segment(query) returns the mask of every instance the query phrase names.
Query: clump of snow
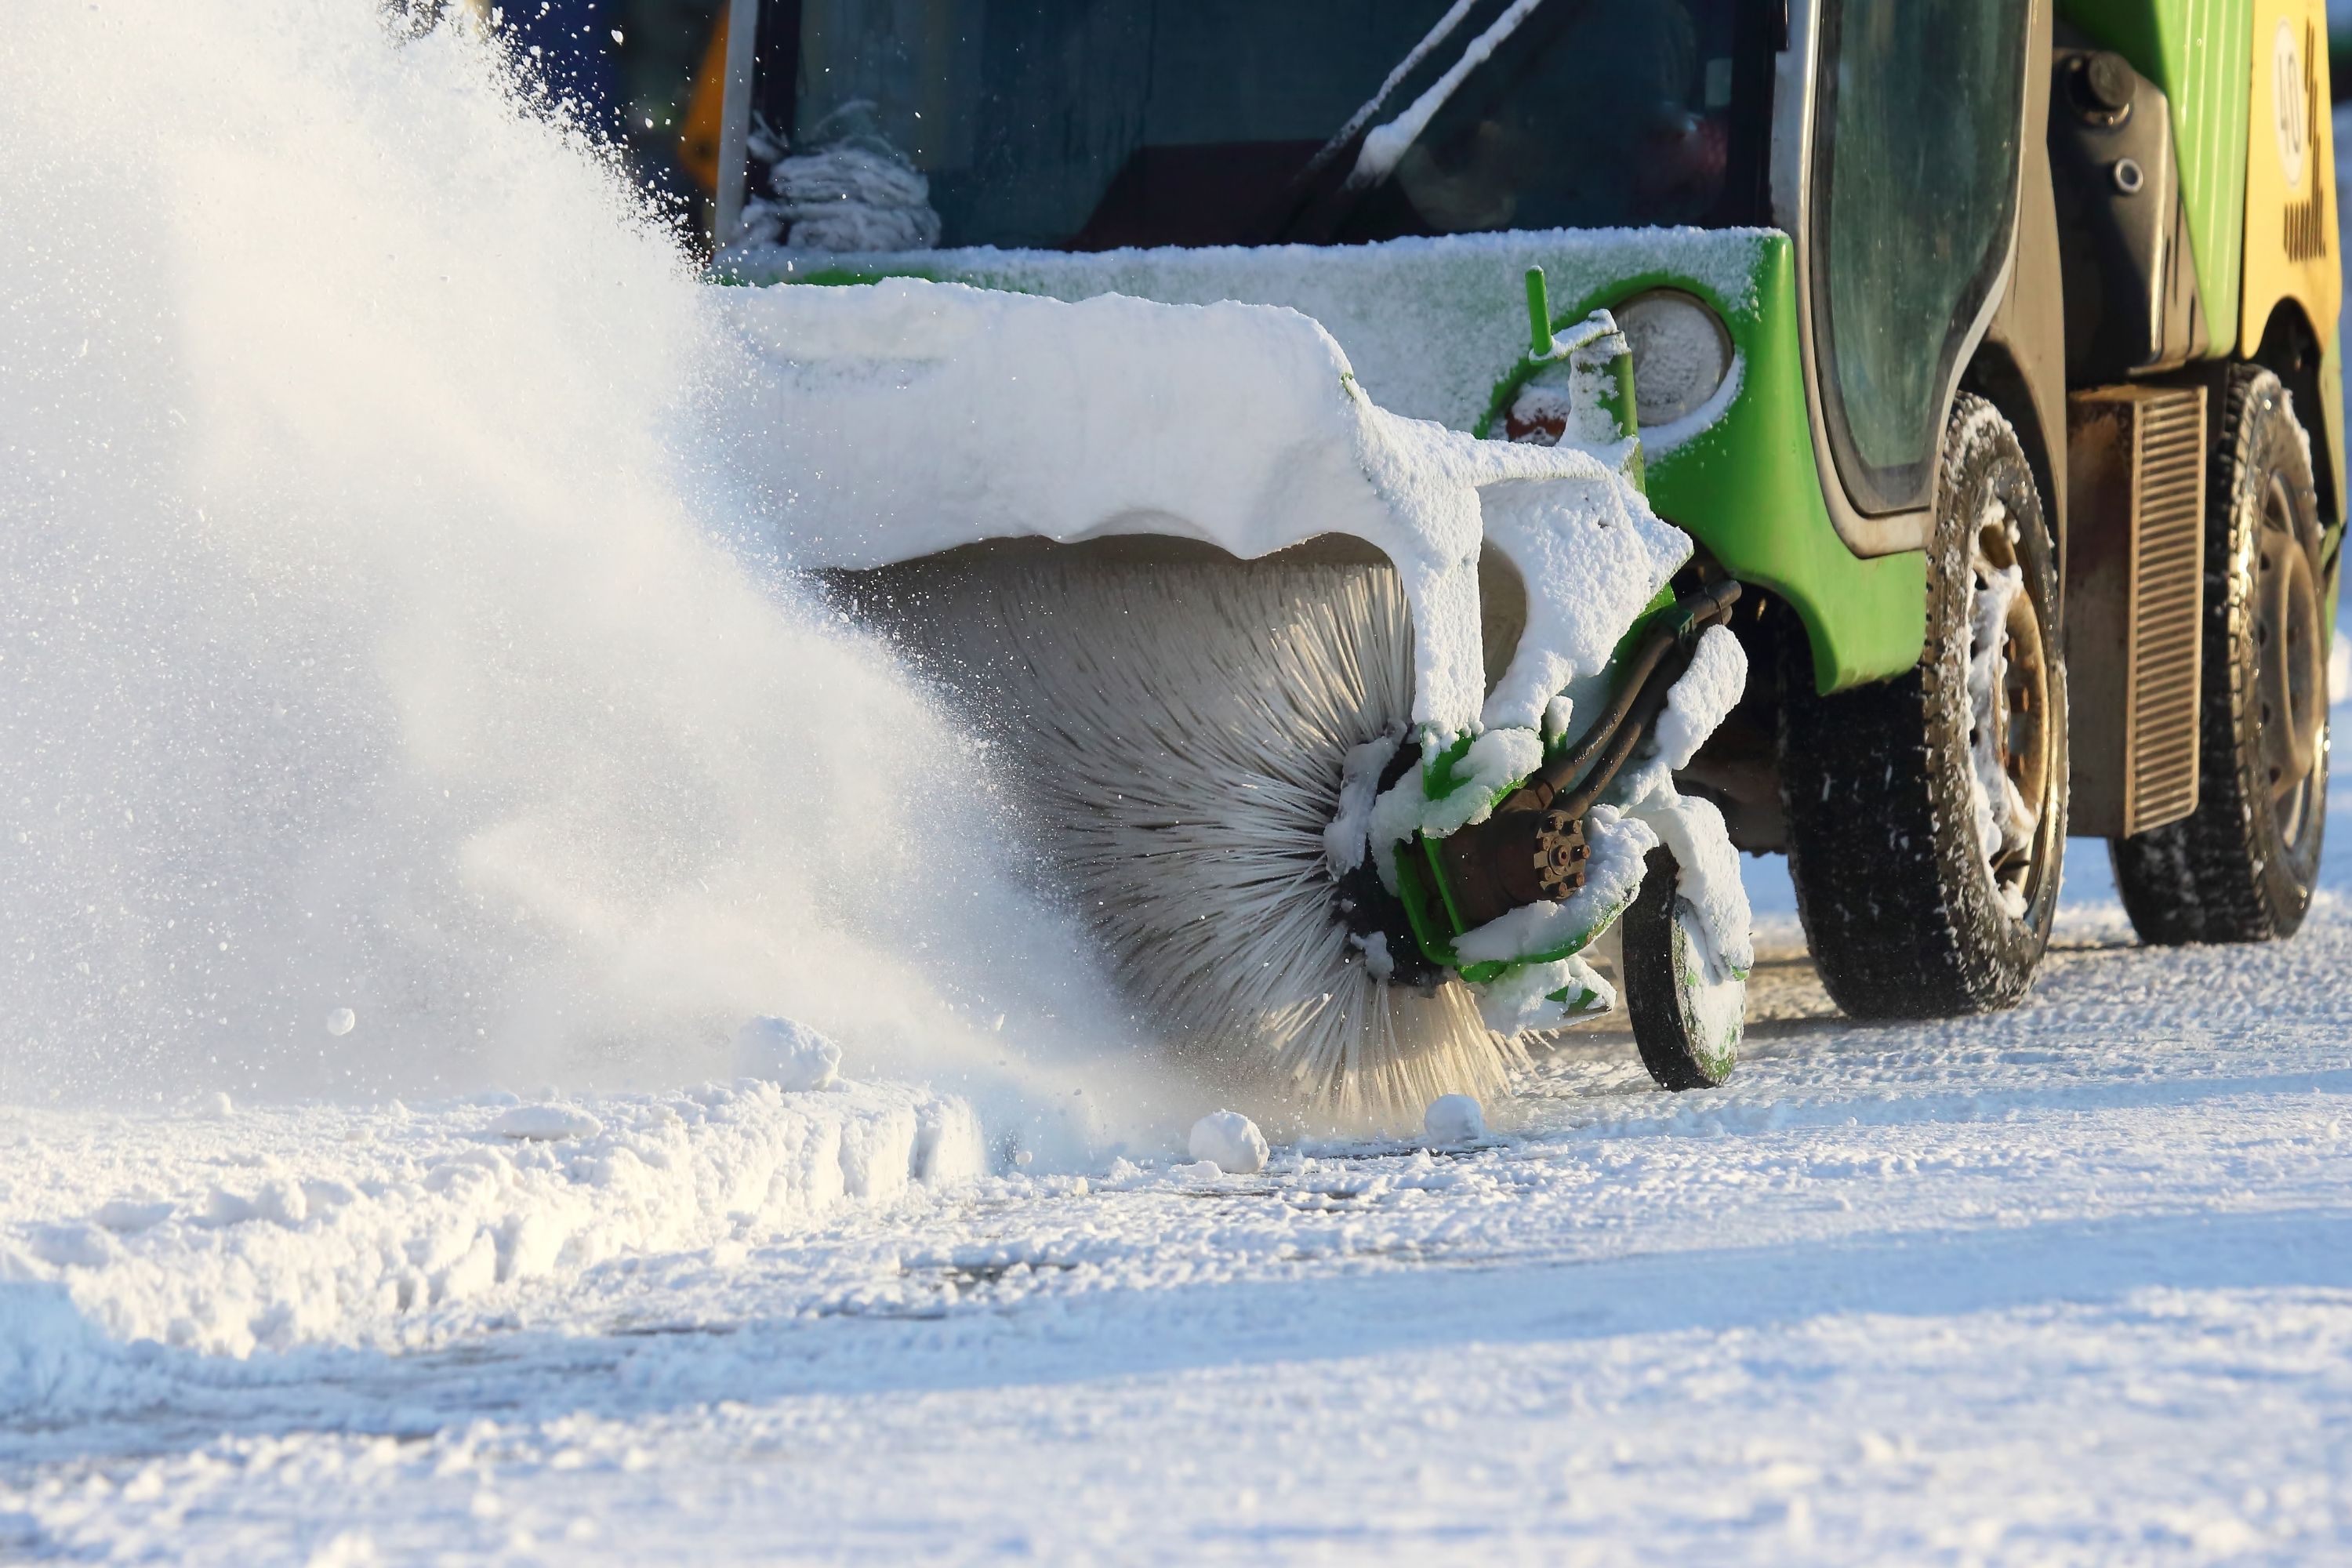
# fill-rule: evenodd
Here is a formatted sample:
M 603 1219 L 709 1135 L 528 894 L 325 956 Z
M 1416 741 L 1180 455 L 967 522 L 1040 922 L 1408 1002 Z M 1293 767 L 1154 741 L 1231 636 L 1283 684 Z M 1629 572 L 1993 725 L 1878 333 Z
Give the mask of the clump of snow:
M 1588 848 L 1584 886 L 1568 900 L 1524 905 L 1461 936 L 1454 944 L 1457 953 L 1468 963 L 1504 962 L 1575 951 L 1601 931 L 1631 901 L 1643 881 L 1645 856 L 1660 842 L 1654 829 L 1646 822 L 1602 804 L 1588 813 L 1585 828 Z
M 831 1086 L 837 1080 L 842 1056 L 841 1047 L 824 1035 L 794 1020 L 763 1015 L 751 1019 L 740 1028 L 734 1039 L 735 1068 L 740 1075 L 769 1080 L 786 1091 L 821 1090 Z
M 1550 1030 L 1606 1014 L 1618 1005 L 1615 988 L 1579 953 L 1554 960 L 1518 964 L 1497 978 L 1473 986 L 1483 1021 L 1490 1030 L 1507 1038 Z
M 1269 1154 L 1269 1145 L 1255 1123 L 1241 1112 L 1222 1110 L 1202 1117 L 1191 1129 L 1187 1149 L 1196 1161 L 1211 1163 L 1223 1173 L 1240 1174 L 1252 1173 L 1264 1169 Z
M 1660 714 L 1652 730 L 1651 763 L 1674 772 L 1685 767 L 1745 692 L 1748 675 L 1747 657 L 1736 635 L 1724 626 L 1714 626 L 1700 633 L 1688 667 L 1670 689 L 1665 709 Z
M 45 1413 L 51 1416 L 84 1404 L 123 1380 L 126 1354 L 76 1307 L 67 1289 L 53 1282 L 12 1277 L 0 1258 L 0 1415 L 24 1416 Z
M 603 1131 L 603 1124 L 595 1116 L 575 1107 L 554 1104 L 528 1104 L 508 1110 L 493 1120 L 487 1130 L 492 1135 L 521 1141 L 548 1142 L 597 1137 Z
M 1482 1108 L 1476 1099 L 1469 1095 L 1455 1093 L 1442 1096 L 1432 1101 L 1424 1112 L 1424 1131 L 1432 1142 L 1441 1144 L 1460 1144 L 1474 1142 L 1485 1136 L 1486 1125 Z
M 1486 821 L 1495 806 L 1541 763 L 1544 750 L 1540 737 L 1530 729 L 1492 729 L 1477 736 L 1451 769 L 1452 787 L 1437 797 L 1430 793 L 1428 766 L 1411 768 L 1374 802 L 1369 823 L 1371 846 L 1383 884 L 1393 891 L 1396 886 L 1395 857 L 1398 847 L 1419 832 L 1439 838 L 1465 826 Z
M 1369 846 L 1373 805 L 1380 792 L 1378 780 L 1395 754 L 1402 739 L 1401 733 L 1378 736 L 1351 749 L 1344 762 L 1339 804 L 1324 833 L 1327 862 L 1336 879 L 1361 866 Z
M 1526 584 L 1528 625 L 1514 657 L 1483 705 L 1482 723 L 1537 730 L 1556 695 L 1603 669 L 1620 637 L 1694 550 L 1688 536 L 1658 518 L 1630 485 L 1591 488 L 1570 507 L 1551 486 L 1505 483 L 1481 492 L 1485 534 L 1517 568 Z

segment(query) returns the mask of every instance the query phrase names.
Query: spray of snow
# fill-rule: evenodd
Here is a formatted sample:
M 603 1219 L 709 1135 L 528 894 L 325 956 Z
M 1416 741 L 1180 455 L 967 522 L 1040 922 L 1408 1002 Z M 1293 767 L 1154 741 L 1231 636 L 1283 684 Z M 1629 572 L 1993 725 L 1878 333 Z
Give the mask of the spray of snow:
M 1068 931 L 1003 869 L 971 747 L 873 648 L 818 615 L 744 539 L 791 468 L 740 474 L 711 414 L 758 375 L 720 306 L 593 145 L 519 103 L 488 48 L 446 28 L 395 43 L 365 4 L 276 0 L 213 8 L 125 0 L 15 16 L 0 66 L 0 208 L 10 216 L 0 290 L 0 678 L 6 681 L 0 847 L 0 1099 L 439 1093 L 500 1079 L 649 1089 L 725 1070 L 730 1031 L 752 1014 L 784 1014 L 843 1041 L 863 1073 L 970 1094 L 996 1129 L 1074 1152 L 1101 1131 L 1083 1107 L 1117 1104 L 1172 1138 L 1200 1101 L 1163 1112 Z

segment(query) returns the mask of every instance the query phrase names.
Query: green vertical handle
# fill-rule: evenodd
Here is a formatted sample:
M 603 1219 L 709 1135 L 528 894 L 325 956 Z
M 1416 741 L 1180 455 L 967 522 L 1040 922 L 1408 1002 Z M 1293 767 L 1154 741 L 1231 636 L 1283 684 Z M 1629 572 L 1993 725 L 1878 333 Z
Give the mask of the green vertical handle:
M 1551 358 L 1555 353 L 1545 275 L 1540 266 L 1531 266 L 1527 269 L 1525 280 L 1530 329 L 1531 358 L 1540 360 Z

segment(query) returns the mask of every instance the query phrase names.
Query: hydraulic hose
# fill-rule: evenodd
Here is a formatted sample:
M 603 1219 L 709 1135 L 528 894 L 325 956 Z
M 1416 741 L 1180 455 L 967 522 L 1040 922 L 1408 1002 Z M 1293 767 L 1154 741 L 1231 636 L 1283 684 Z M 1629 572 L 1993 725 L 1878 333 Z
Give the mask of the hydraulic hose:
M 1727 579 L 1684 596 L 1655 622 L 1622 666 L 1622 674 L 1608 704 L 1577 743 L 1546 764 L 1496 807 L 1486 822 L 1458 830 L 1437 845 L 1454 909 L 1467 927 L 1481 925 L 1517 907 L 1559 897 L 1581 881 L 1582 819 L 1633 755 L 1687 665 L 1667 656 L 1689 647 L 1706 627 L 1726 622 L 1741 592 L 1739 584 Z
M 1681 598 L 1652 627 L 1631 658 L 1609 704 L 1576 745 L 1546 763 L 1497 810 L 1544 810 L 1553 805 L 1561 790 L 1590 766 L 1594 770 L 1570 801 L 1559 803 L 1572 815 L 1580 816 L 1630 755 L 1679 672 L 1659 679 L 1660 667 L 1670 650 L 1690 647 L 1703 629 L 1727 621 L 1742 588 L 1737 581 L 1726 579 Z M 1639 721 L 1627 724 L 1639 710 Z

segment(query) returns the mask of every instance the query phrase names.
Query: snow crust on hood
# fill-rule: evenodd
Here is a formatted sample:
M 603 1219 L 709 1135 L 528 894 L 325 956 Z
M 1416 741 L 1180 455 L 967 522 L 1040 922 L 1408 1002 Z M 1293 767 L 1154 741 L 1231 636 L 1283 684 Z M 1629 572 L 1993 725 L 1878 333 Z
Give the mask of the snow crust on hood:
M 1549 528 L 1597 537 L 1622 521 L 1631 553 L 1591 569 L 1581 551 L 1513 552 L 1544 616 L 1521 651 L 1531 670 L 1493 721 L 1533 727 L 1544 704 L 1536 689 L 1560 667 L 1589 668 L 1690 547 L 1610 464 L 1585 450 L 1486 441 L 1379 408 L 1358 384 L 1347 355 L 1319 323 L 1289 309 L 1232 303 L 1176 307 L 1108 294 L 1076 303 L 895 278 L 866 287 L 730 289 L 729 306 L 767 378 L 738 401 L 741 458 L 776 494 L 784 550 L 803 566 L 866 567 L 915 558 L 978 540 L 1034 535 L 1065 542 L 1127 532 L 1204 540 L 1247 560 L 1333 531 L 1366 540 L 1396 563 L 1412 607 L 1417 637 L 1414 721 L 1448 735 L 1473 732 L 1486 721 L 1475 568 L 1492 489 L 1513 539 L 1538 541 Z
M 1738 309 L 1753 306 L 1756 272 L 1767 247 L 1782 241 L 1775 230 L 1682 227 L 1537 230 L 1409 237 L 1364 245 L 1123 248 L 1094 253 L 970 247 L 826 257 L 761 246 L 731 249 L 721 261 L 728 273 L 752 282 L 781 281 L 841 267 L 864 277 L 893 272 L 1073 301 L 1115 293 L 1175 304 L 1250 303 L 1286 306 L 1315 319 L 1339 343 L 1372 401 L 1395 414 L 1468 430 L 1485 416 L 1497 381 L 1528 349 L 1524 277 L 1530 265 L 1545 268 L 1550 298 L 1560 310 L 1626 279 L 1652 275 L 1685 279 Z

